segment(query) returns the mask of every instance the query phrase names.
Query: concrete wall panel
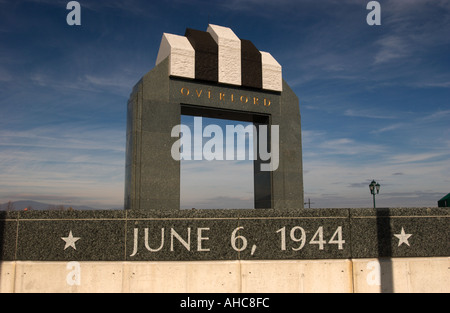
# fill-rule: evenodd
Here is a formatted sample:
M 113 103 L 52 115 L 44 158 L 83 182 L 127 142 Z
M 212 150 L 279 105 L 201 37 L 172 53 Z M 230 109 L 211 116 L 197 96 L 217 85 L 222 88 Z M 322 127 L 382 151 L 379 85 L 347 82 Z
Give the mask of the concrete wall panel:
M 263 261 L 216 261 L 194 262 L 23 262 L 1 262 L 0 267 L 0 293 L 47 293 L 51 292 L 72 293 L 122 292 L 127 293 L 241 293 L 368 293 L 372 292 L 423 293 L 450 293 L 450 257 L 435 258 L 352 259 L 334 260 Z

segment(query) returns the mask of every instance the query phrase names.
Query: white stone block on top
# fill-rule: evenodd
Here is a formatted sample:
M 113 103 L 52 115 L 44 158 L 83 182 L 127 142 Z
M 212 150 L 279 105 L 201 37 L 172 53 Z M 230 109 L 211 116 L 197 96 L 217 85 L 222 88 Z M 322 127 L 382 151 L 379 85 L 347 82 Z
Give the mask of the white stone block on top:
M 218 68 L 219 72 L 218 79 L 220 83 L 223 83 L 235 85 L 241 85 L 241 41 L 230 28 L 210 24 L 207 30 L 211 35 L 218 45 Z
M 270 53 L 261 51 L 262 61 L 262 71 L 263 89 L 277 91 L 282 91 L 282 68 L 281 66 Z
M 172 34 L 164 33 L 161 42 L 156 62 L 156 66 L 161 62 L 168 57 L 170 57 L 169 64 L 169 75 L 195 79 L 195 51 L 189 41 L 186 37 Z

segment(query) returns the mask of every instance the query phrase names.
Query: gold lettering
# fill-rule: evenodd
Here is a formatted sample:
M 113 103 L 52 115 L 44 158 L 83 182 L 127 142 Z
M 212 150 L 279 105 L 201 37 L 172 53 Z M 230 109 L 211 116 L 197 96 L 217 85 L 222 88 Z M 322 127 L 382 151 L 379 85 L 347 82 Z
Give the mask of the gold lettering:
M 190 93 L 188 88 L 184 87 L 181 89 L 181 94 L 185 96 L 188 96 L 189 94 Z
M 249 103 L 249 97 L 245 95 L 241 95 L 241 96 L 238 95 L 239 100 L 242 104 L 246 104 Z M 186 87 L 182 87 L 180 91 L 183 96 L 189 96 L 190 92 L 189 88 Z M 270 99 L 264 98 L 265 99 L 261 99 L 262 104 L 267 107 L 271 106 L 271 104 L 272 104 Z M 227 101 L 227 97 L 225 92 L 219 92 L 219 101 Z M 197 97 L 198 98 L 202 98 L 201 97 L 203 93 L 203 89 L 195 89 L 195 93 Z M 253 99 L 253 104 L 255 105 L 259 105 L 261 100 L 257 97 L 251 97 L 250 100 Z M 211 90 L 207 90 L 207 95 L 208 99 L 213 100 L 213 95 Z M 235 102 L 235 96 L 233 93 L 229 93 L 229 98 L 231 102 Z

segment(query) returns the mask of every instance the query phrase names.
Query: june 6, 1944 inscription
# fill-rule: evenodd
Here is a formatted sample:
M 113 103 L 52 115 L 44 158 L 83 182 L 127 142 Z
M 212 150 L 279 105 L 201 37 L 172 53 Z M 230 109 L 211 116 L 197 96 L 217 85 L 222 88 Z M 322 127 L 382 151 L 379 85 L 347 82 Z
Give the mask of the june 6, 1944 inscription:
M 332 209 L 274 210 L 182 210 L 169 212 L 159 211 L 134 212 L 128 211 L 90 211 L 66 212 L 51 211 L 5 212 L 0 217 L 0 229 L 3 233 L 2 260 L 67 261 L 160 261 L 214 260 L 335 259 L 352 258 L 449 256 L 448 208 L 403 209 Z

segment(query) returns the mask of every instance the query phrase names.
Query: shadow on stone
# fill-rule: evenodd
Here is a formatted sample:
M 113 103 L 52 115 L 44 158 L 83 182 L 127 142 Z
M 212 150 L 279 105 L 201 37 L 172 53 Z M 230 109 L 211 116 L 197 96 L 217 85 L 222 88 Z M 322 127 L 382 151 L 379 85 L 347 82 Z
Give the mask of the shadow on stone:
M 391 259 L 392 253 L 391 240 L 392 234 L 391 227 L 391 221 L 389 213 L 389 209 L 376 209 L 377 229 L 378 253 L 380 268 L 380 291 L 383 293 L 394 293 L 392 260 Z
M 3 254 L 4 240 L 5 218 L 6 212 L 2 211 L 0 211 L 0 273 L 1 275 L 2 266 L 3 258 L 4 260 Z M 0 279 L 1 281 L 1 276 Z

